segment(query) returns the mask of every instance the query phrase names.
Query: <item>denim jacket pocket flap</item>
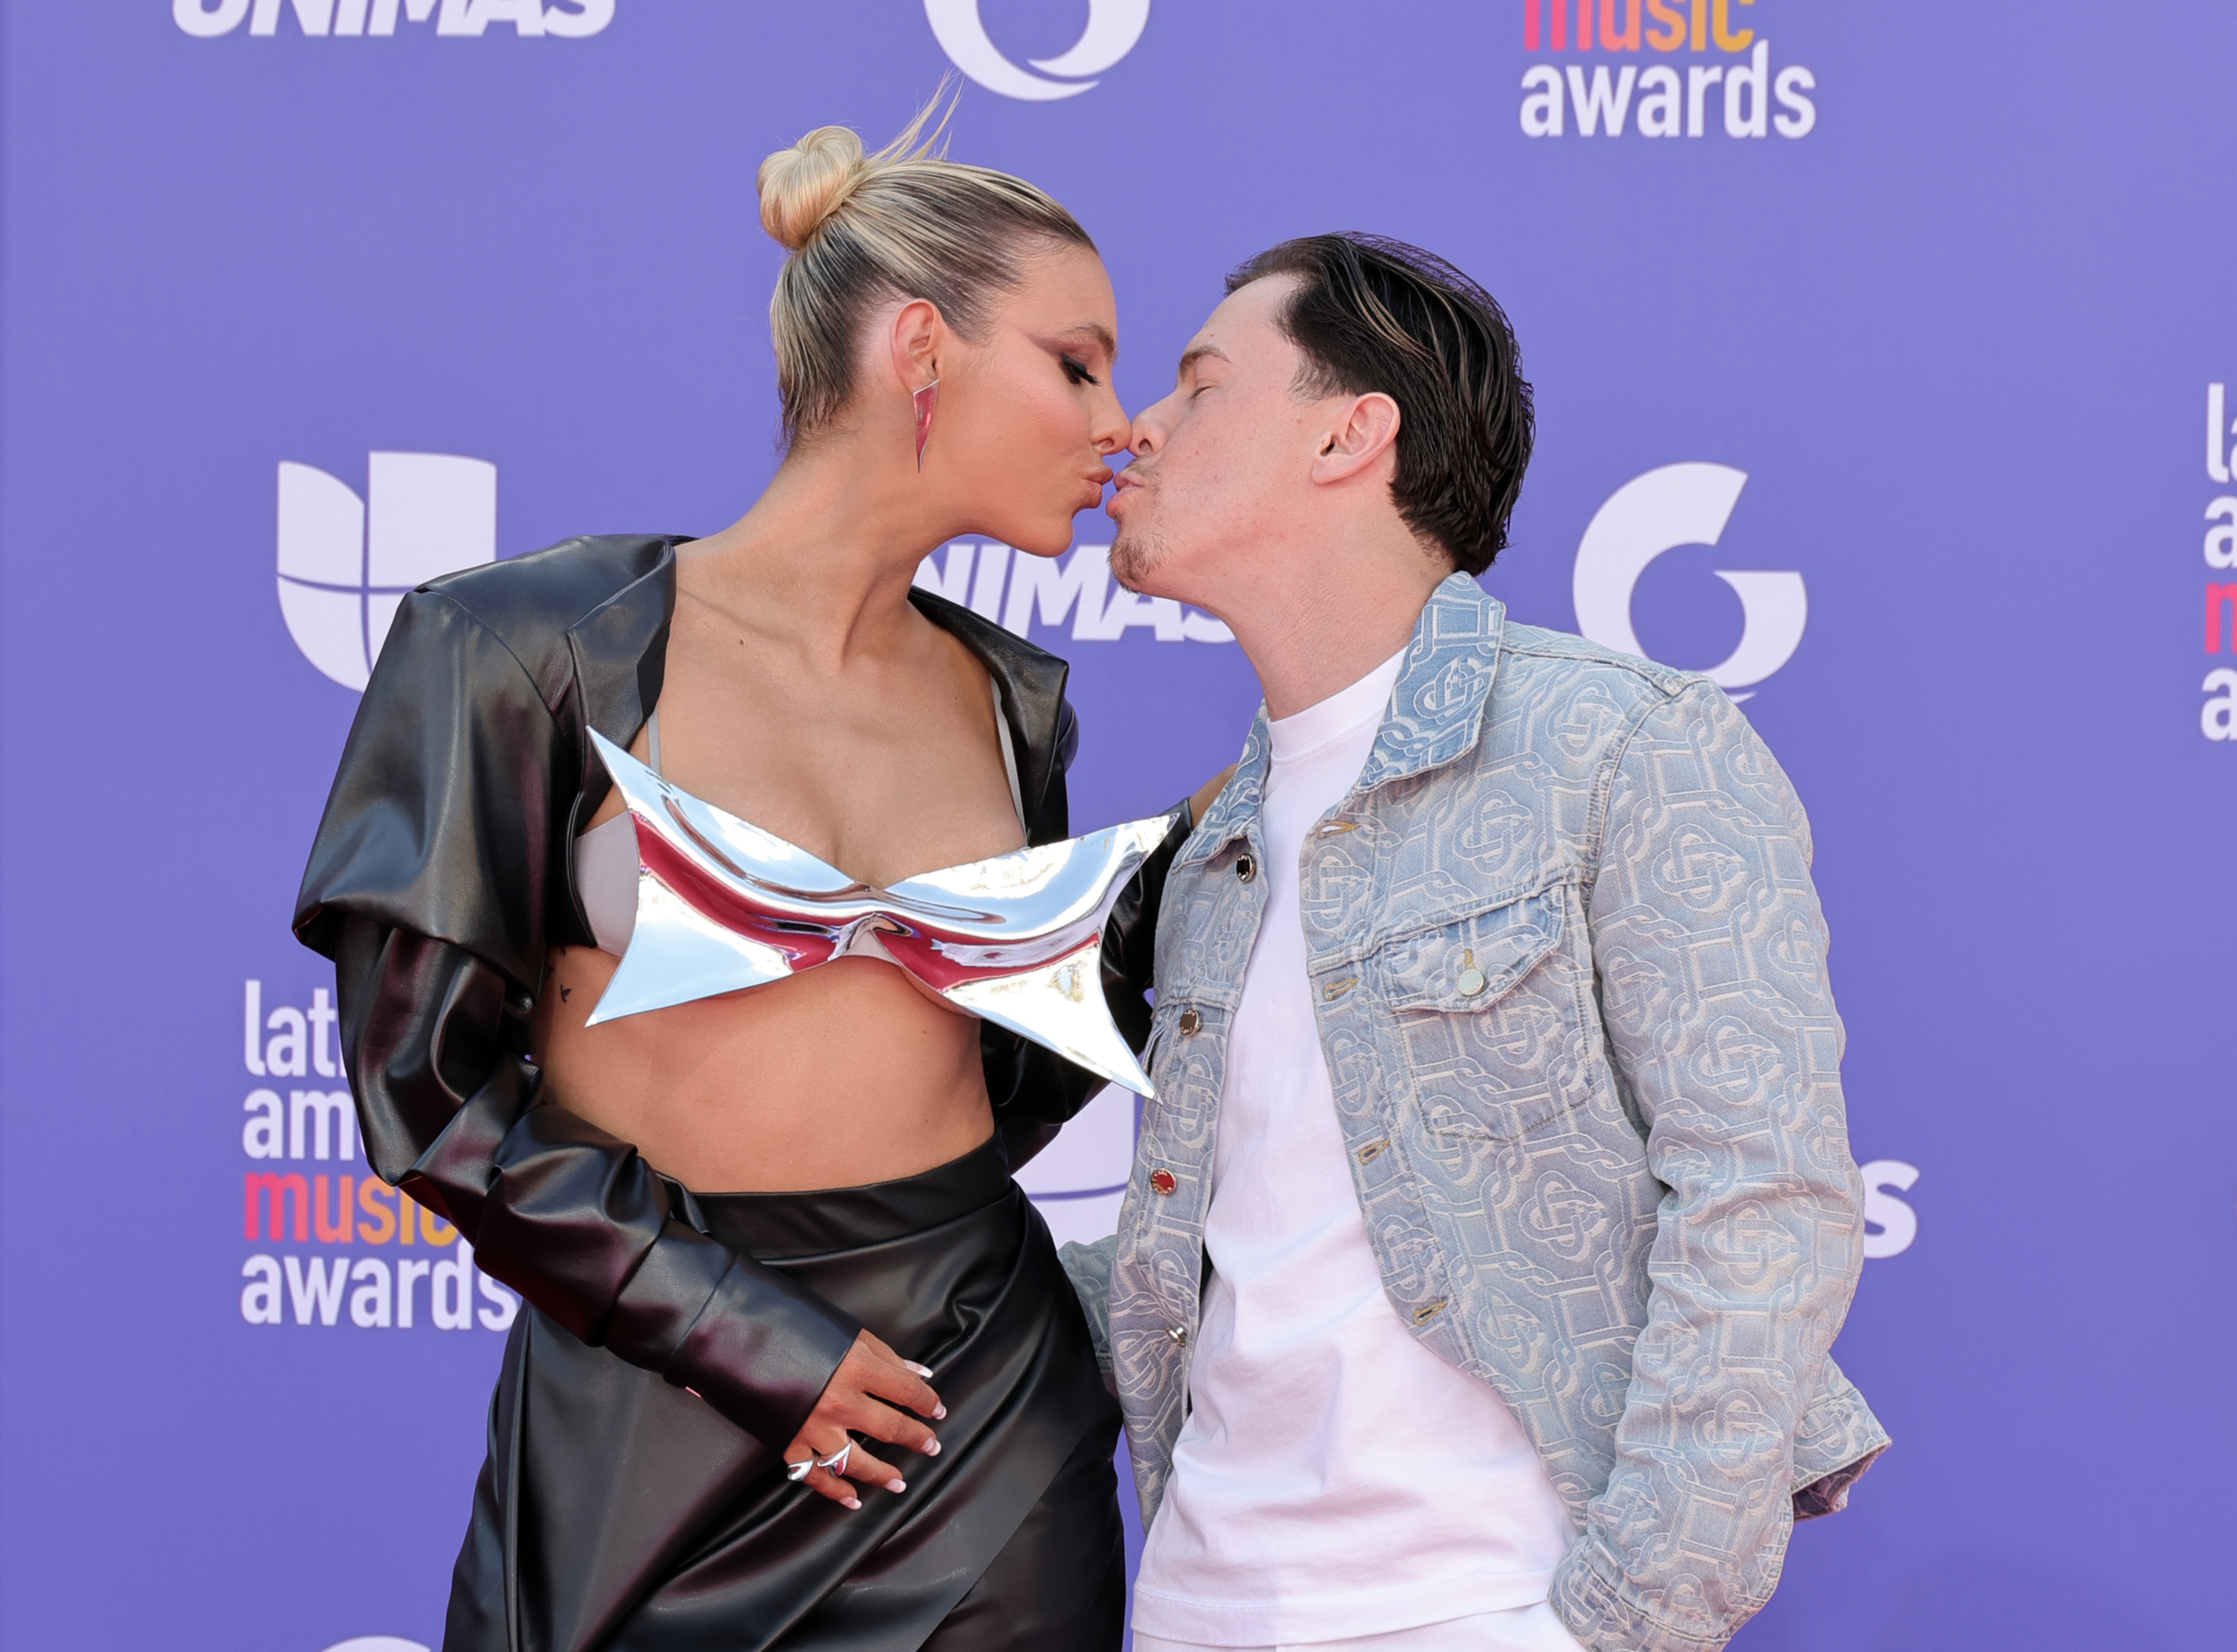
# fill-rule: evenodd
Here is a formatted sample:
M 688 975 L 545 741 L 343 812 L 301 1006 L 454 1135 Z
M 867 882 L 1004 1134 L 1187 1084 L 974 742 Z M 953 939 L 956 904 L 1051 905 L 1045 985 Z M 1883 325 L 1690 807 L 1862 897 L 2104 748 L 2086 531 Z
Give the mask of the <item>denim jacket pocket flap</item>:
M 1389 943 L 1381 954 L 1389 1008 L 1398 1012 L 1423 1010 L 1462 1014 L 1488 1008 L 1554 950 L 1560 940 L 1563 913 L 1558 890 L 1547 890 Z

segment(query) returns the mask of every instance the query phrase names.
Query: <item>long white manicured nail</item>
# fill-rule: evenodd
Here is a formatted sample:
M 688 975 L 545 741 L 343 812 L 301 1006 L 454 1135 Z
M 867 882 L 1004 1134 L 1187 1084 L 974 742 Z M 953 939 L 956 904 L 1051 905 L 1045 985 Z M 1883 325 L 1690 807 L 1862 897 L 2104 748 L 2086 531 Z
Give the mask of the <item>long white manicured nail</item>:
M 904 1361 L 905 1365 L 914 1373 L 926 1379 L 930 1379 L 934 1374 L 931 1367 L 912 1361 Z
M 944 1419 L 947 1414 L 947 1409 L 943 1404 L 936 1404 L 933 1416 L 935 1420 Z
M 851 1497 L 842 1501 L 842 1505 L 850 1510 L 859 1511 L 861 1506 L 859 1498 Z
M 926 1447 L 923 1454 L 928 1457 L 937 1457 L 940 1452 L 941 1448 L 939 1440 L 935 1437 Z
M 906 1492 L 907 1484 L 900 1478 L 896 1477 L 887 1482 L 887 1490 L 896 1494 Z

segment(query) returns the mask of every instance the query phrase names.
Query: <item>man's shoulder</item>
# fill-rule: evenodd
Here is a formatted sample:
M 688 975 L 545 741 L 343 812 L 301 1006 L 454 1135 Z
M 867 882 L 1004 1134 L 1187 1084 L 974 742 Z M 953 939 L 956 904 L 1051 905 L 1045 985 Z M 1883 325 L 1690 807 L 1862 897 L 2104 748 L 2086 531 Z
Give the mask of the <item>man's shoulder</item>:
M 1499 677 L 1544 691 L 1567 694 L 1615 692 L 1633 703 L 1666 700 L 1708 680 L 1701 672 L 1680 670 L 1592 642 L 1582 636 L 1511 621 L 1502 628 Z
M 1692 691 L 1708 689 L 1712 697 L 1721 699 L 1703 673 L 1670 667 L 1572 634 L 1511 621 L 1502 630 L 1490 711 L 1510 731 L 1508 743 L 1534 748 L 1553 740 L 1574 753 L 1580 743 L 1618 743 L 1655 710 Z

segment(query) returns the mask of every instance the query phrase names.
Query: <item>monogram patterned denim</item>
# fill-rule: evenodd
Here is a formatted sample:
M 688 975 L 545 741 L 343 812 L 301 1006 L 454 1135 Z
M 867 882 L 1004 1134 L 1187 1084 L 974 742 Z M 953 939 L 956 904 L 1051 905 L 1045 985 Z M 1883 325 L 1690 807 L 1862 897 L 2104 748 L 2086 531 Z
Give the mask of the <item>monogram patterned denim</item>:
M 1862 1266 L 1861 1185 L 1847 1143 L 1838 1064 L 1843 1033 L 1829 993 L 1806 818 L 1781 770 L 1727 697 L 1708 680 L 1506 619 L 1501 605 L 1457 573 L 1426 605 L 1377 740 L 1356 786 L 1306 841 L 1300 890 L 1317 1020 L 1356 1190 L 1390 1304 L 1412 1336 L 1498 1391 L 1536 1445 L 1580 1531 L 1551 1589 L 1560 1616 L 1595 1652 L 1691 1652 L 1722 1645 L 1772 1594 L 1793 1519 L 1835 1510 L 1888 1437 L 1829 1357 Z M 1114 1239 L 1066 1252 L 1125 1410 L 1145 1523 L 1155 1517 L 1185 1407 L 1225 1040 L 1264 902 L 1264 881 L 1236 876 L 1238 857 L 1264 855 L 1258 807 L 1269 750 L 1262 711 L 1234 776 L 1171 870 L 1158 946 L 1158 998 L 1137 1162 Z

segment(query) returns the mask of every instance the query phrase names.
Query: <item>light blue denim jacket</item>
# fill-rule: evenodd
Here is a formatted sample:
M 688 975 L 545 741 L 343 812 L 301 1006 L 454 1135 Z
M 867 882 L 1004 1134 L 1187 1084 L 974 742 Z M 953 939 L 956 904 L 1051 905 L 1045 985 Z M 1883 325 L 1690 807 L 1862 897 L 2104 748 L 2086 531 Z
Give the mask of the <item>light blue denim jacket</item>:
M 1579 1530 L 1550 1591 L 1557 1614 L 1594 1652 L 1689 1652 L 1721 1646 L 1772 1592 L 1794 1518 L 1833 1510 L 1888 1437 L 1829 1357 L 1862 1265 L 1861 1185 L 1848 1145 L 1838 1067 L 1844 1035 L 1829 993 L 1806 818 L 1784 773 L 1727 697 L 1708 680 L 1506 619 L 1502 605 L 1457 573 L 1431 595 L 1362 776 L 1302 850 L 1299 893 L 1319 1034 L 1365 1226 L 1396 1321 L 1428 1349 L 1494 1388 L 1534 1443 Z M 1270 745 L 1263 709 L 1234 776 L 1175 860 L 1157 940 L 1157 999 L 1136 1162 L 1115 1238 L 1065 1253 L 1125 1409 L 1145 1530 L 1158 1510 L 1184 1413 L 1205 1261 L 1202 1240 L 1229 1029 L 1264 902 L 1265 882 L 1237 870 L 1264 850 L 1259 807 Z M 1437 1419 L 1390 1447 L 1434 1462 Z

